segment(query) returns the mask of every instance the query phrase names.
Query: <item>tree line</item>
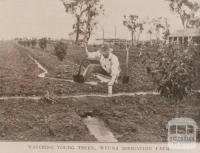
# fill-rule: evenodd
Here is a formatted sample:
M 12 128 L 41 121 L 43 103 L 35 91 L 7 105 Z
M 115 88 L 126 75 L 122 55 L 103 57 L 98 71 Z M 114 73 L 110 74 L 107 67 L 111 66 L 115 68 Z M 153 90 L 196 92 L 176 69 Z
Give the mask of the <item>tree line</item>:
M 105 11 L 104 6 L 101 0 L 61 0 L 65 8 L 66 13 L 70 14 L 75 17 L 75 22 L 72 27 L 76 35 L 75 43 L 78 43 L 81 34 L 85 35 L 84 36 L 83 40 L 89 40 L 95 28 L 98 24 L 97 17 L 101 15 L 104 15 Z M 169 34 L 170 34 L 168 20 L 162 17 L 158 18 L 143 20 L 136 14 L 132 14 L 128 15 L 124 15 L 124 19 L 122 22 L 125 27 L 130 31 L 131 35 L 132 43 L 135 41 L 139 41 L 142 32 L 144 31 L 145 25 L 150 25 L 147 29 L 147 33 L 148 33 L 151 41 L 152 35 L 154 34 L 158 40 L 162 31 L 162 39 L 166 39 Z M 200 5 L 198 1 L 192 0 L 165 0 L 169 6 L 169 9 L 179 17 L 181 21 L 182 25 L 184 29 L 191 28 L 200 28 Z
M 39 39 L 22 39 L 18 40 L 18 42 L 19 44 L 24 46 L 27 47 L 36 48 L 38 46 L 43 52 L 47 48 L 48 44 L 52 44 L 52 40 L 49 38 L 44 38 L 46 37 Z M 57 41 L 56 42 L 53 46 L 54 48 L 54 55 L 58 57 L 57 58 L 61 61 L 63 61 L 67 53 L 68 46 L 69 45 L 65 43 L 61 40 Z

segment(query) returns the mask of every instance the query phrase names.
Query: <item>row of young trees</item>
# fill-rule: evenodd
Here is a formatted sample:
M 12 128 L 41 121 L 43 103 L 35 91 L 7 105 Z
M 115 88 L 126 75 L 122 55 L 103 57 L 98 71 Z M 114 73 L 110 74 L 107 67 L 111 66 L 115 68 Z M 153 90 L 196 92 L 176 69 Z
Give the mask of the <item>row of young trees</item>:
M 160 38 L 160 33 L 162 33 L 162 38 L 166 40 L 168 35 L 170 34 L 168 21 L 167 18 L 161 18 L 163 17 L 155 18 L 151 18 L 153 19 L 148 18 L 144 19 L 139 19 L 141 18 L 137 15 L 129 15 L 128 18 L 125 14 L 123 24 L 131 33 L 132 43 L 133 46 L 133 41 L 138 42 L 143 31 L 146 29 L 146 30 L 150 37 L 150 40 L 151 42 L 152 34 L 156 35 L 157 40 L 161 39 Z
M 18 41 L 18 43 L 24 46 L 29 47 L 35 48 L 37 45 L 43 50 L 47 47 L 47 38 L 43 38 L 39 39 L 38 40 L 36 39 L 26 39 L 22 40 L 22 39 Z
M 31 39 L 19 40 L 18 42 L 19 44 L 24 46 L 27 47 L 35 48 L 38 45 L 39 48 L 44 51 L 47 47 L 47 45 L 52 43 L 51 40 L 50 40 L 46 38 L 42 38 L 40 39 Z M 60 39 L 59 42 L 58 40 L 54 46 L 54 55 L 58 57 L 57 58 L 61 61 L 64 60 L 65 56 L 66 56 L 67 52 L 68 45 L 62 41 Z
M 37 39 L 32 39 L 28 40 L 30 39 L 27 39 L 23 40 L 19 40 L 18 43 L 22 45 L 27 47 L 31 47 L 34 48 L 37 44 Z

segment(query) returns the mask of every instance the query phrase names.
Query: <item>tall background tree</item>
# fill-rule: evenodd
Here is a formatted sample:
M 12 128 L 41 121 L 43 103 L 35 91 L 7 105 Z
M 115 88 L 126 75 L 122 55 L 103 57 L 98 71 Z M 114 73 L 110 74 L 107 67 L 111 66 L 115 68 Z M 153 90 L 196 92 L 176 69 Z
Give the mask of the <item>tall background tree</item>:
M 190 20 L 191 27 L 196 28 L 200 28 L 200 13 L 199 16 L 194 18 Z
M 200 10 L 200 5 L 197 1 L 193 0 L 164 0 L 168 2 L 169 2 L 169 6 L 171 11 L 175 13 L 179 16 L 184 29 L 191 28 L 193 28 L 196 24 L 195 25 L 196 21 L 198 24 L 199 20 L 199 16 L 198 18 L 197 15 Z M 191 22 L 192 20 L 192 24 Z
M 123 24 L 131 33 L 132 47 L 134 43 L 135 40 L 136 42 L 136 34 L 138 34 L 137 40 L 139 41 L 140 36 L 142 32 L 144 29 L 144 27 L 143 27 L 145 23 L 144 21 L 140 21 L 139 17 L 138 15 L 134 15 L 132 14 L 127 17 L 126 15 L 124 15 L 124 19 Z
M 169 28 L 170 26 L 168 23 L 168 19 L 166 18 L 158 17 L 160 18 L 155 18 L 152 20 L 153 22 L 154 27 L 156 35 L 157 40 L 161 39 L 162 38 L 165 40 L 166 40 L 170 32 Z M 162 36 L 161 35 L 162 33 Z
M 149 39 L 151 43 L 152 40 L 152 32 L 153 34 L 152 29 L 150 29 L 146 32 L 149 34 Z
M 98 23 L 96 19 L 99 16 L 103 14 L 104 14 L 105 9 L 104 11 L 103 6 L 100 2 L 100 0 L 91 0 L 91 4 L 90 5 L 94 6 L 89 9 L 88 10 L 85 14 L 85 20 L 83 20 L 82 32 L 83 30 L 85 34 L 85 39 L 88 41 L 89 40 L 94 29 L 97 25 Z
M 153 34 L 157 40 L 162 40 L 160 39 L 166 40 L 168 36 L 170 33 L 169 26 L 170 28 L 169 22 L 168 24 L 168 19 L 166 18 L 161 17 L 155 18 L 149 18 L 149 16 L 146 20 L 146 24 L 147 22 L 145 29 L 147 30 L 147 34 L 151 35 L 150 36 L 150 42 Z
M 141 22 L 137 24 L 138 30 L 137 42 L 139 42 L 140 38 L 141 35 L 144 30 L 144 26 L 145 22 Z
M 169 27 L 170 29 L 170 24 L 168 23 L 168 19 L 166 18 L 164 18 L 164 29 L 162 30 L 164 30 L 162 34 L 163 34 L 163 39 L 166 41 L 167 40 L 169 35 L 170 35 L 170 31 Z
M 85 37 L 85 39 L 89 40 L 92 33 L 92 32 L 97 24 L 96 18 L 100 15 L 104 13 L 104 10 L 103 5 L 101 2 L 101 0 L 61 0 L 64 6 L 65 6 L 66 12 L 71 14 L 76 18 L 76 22 L 73 26 L 73 28 L 76 33 L 76 44 L 79 40 L 79 37 L 80 33 L 84 33 Z

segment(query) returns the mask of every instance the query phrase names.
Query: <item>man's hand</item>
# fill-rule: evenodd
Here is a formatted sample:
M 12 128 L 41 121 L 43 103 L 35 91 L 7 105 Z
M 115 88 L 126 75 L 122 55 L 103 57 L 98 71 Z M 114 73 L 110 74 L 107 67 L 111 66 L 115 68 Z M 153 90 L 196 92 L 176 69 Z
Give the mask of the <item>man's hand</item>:
M 126 42 L 126 51 L 128 52 L 131 46 L 131 45 L 128 44 L 128 42 Z
M 85 51 L 88 57 L 89 52 L 87 46 L 87 42 L 82 43 L 84 44 L 85 50 Z
M 117 75 L 112 75 L 112 76 L 109 82 L 108 81 L 108 86 L 110 86 L 114 85 L 114 84 L 117 79 Z
M 113 86 L 115 82 L 116 78 L 116 76 L 112 76 L 111 80 L 108 82 L 108 86 Z
M 85 40 L 83 43 L 86 48 L 87 46 L 87 42 Z

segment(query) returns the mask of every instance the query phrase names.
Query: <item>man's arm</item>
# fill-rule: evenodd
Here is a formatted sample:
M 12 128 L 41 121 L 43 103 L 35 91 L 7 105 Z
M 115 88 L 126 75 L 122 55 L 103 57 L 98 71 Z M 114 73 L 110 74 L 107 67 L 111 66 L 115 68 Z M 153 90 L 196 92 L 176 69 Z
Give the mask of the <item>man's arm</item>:
M 85 47 L 85 51 L 88 59 L 91 60 L 99 60 L 100 55 L 98 51 L 96 52 L 89 52 L 87 46 L 86 42 L 84 45 Z
M 88 56 L 89 56 L 89 52 L 87 47 L 87 43 L 84 43 L 85 51 L 87 55 Z

